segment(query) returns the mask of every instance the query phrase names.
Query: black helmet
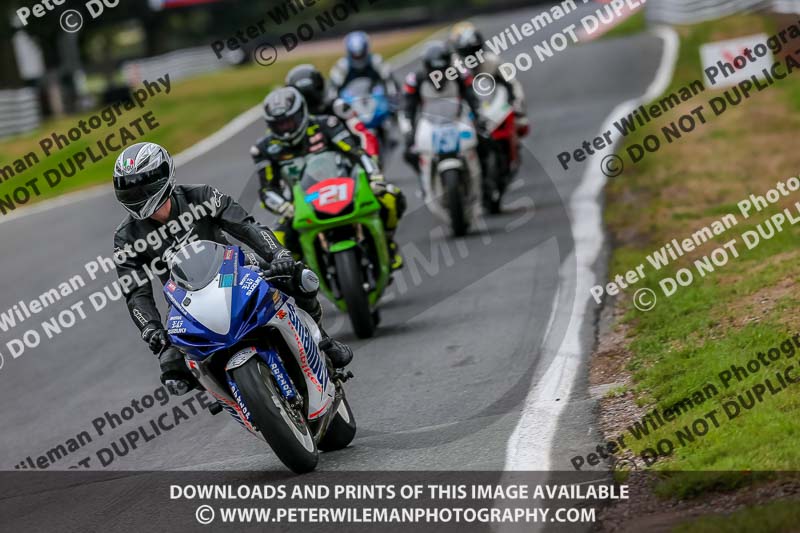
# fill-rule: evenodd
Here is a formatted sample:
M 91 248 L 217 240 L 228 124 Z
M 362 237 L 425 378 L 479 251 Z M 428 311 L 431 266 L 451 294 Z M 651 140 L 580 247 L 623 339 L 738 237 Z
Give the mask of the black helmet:
M 272 92 L 264 99 L 264 116 L 268 127 L 277 138 L 292 145 L 297 144 L 303 137 L 309 120 L 309 116 L 306 103 L 301 93 L 293 87 L 283 87 Z
M 477 29 L 469 28 L 464 30 L 459 34 L 457 39 L 453 44 L 456 53 L 462 57 L 473 56 L 482 49 L 483 39 L 481 34 Z
M 151 216 L 165 203 L 172 193 L 175 187 L 175 174 L 174 161 L 165 148 L 153 143 L 137 143 L 125 149 L 117 158 L 114 169 L 113 180 L 116 198 L 135 219 L 145 219 Z
M 438 70 L 443 71 L 450 66 L 451 60 L 450 53 L 444 43 L 438 41 L 430 42 L 423 53 L 423 64 L 425 69 L 428 74 Z
M 314 66 L 310 64 L 301 64 L 291 69 L 288 73 L 285 80 L 285 84 L 298 90 L 303 96 L 309 109 L 313 112 L 320 110 L 325 98 L 325 82 L 323 77 L 319 70 Z

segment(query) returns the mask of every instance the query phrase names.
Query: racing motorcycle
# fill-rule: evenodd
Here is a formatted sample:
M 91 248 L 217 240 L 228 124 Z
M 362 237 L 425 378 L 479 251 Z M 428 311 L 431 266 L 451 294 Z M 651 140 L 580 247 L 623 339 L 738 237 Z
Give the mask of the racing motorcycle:
M 378 140 L 380 157 L 382 158 L 389 141 L 387 127 L 393 115 L 394 107 L 388 95 L 385 87 L 381 84 L 374 84 L 372 80 L 364 76 L 353 80 L 340 90 L 339 97 L 354 110 L 360 120 L 375 136 Z
M 416 128 L 414 150 L 419 157 L 420 179 L 424 200 L 429 211 L 450 225 L 454 236 L 462 236 L 466 234 L 472 222 L 480 215 L 482 174 L 478 151 L 478 137 L 469 113 L 458 100 L 444 98 L 434 101 L 434 110 L 423 109 Z
M 484 167 L 486 171 L 482 184 L 483 200 L 484 209 L 494 215 L 501 211 L 502 196 L 519 168 L 520 161 L 518 129 L 515 120 L 515 113 L 509 102 L 508 88 L 498 84 L 490 94 L 483 95 L 476 93 L 481 105 L 480 113 L 485 122 L 488 135 L 484 140 L 490 148 L 487 152 Z
M 294 212 L 293 226 L 298 232 L 304 262 L 320 276 L 320 289 L 341 310 L 348 313 L 354 331 L 359 338 L 367 338 L 373 335 L 379 321 L 377 304 L 390 279 L 390 263 L 386 237 L 380 215 L 381 206 L 371 189 L 366 172 L 359 166 L 354 166 L 340 154 L 327 151 L 307 156 L 299 180 L 295 181 L 292 193 Z
M 311 472 L 318 464 L 319 450 L 330 451 L 346 447 L 355 436 L 356 424 L 342 384 L 353 375 L 333 372 L 318 345 L 321 335 L 318 327 L 308 314 L 296 306 L 294 300 L 276 288 L 273 283 L 278 277 L 245 264 L 244 254 L 238 246 L 225 246 L 209 241 L 196 241 L 180 248 L 169 260 L 170 278 L 163 289 L 170 306 L 167 325 L 171 343 L 184 353 L 187 365 L 203 387 L 217 400 L 212 413 L 217 415 L 223 408 L 248 431 L 266 442 L 282 462 L 295 473 Z M 303 270 L 298 282 L 306 292 L 316 290 L 316 276 L 309 270 Z

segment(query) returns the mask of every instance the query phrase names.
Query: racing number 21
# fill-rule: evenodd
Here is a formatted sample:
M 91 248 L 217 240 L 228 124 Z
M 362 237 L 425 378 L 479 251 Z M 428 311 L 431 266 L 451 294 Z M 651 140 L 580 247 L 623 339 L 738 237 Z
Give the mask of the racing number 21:
M 336 184 L 332 185 L 329 185 L 319 190 L 319 199 L 318 201 L 320 206 L 324 206 L 329 204 L 348 200 L 347 184 Z

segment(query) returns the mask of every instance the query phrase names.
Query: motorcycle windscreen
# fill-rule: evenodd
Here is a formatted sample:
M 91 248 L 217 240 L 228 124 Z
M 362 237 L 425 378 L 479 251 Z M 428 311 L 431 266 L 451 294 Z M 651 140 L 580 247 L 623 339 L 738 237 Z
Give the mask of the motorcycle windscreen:
M 377 115 L 384 112 L 383 106 L 384 92 L 383 87 L 379 85 L 375 85 L 371 79 L 362 77 L 351 81 L 342 91 L 342 97 L 351 107 L 356 113 L 360 121 L 372 127 Z
M 346 160 L 339 154 L 331 152 L 324 152 L 308 158 L 301 181 L 301 186 L 305 194 L 304 198 L 305 202 L 311 205 L 317 212 L 332 216 L 338 215 L 352 203 L 355 190 L 355 181 L 347 175 L 353 170 Z
M 170 258 L 168 262 L 171 273 L 171 279 L 180 287 L 188 291 L 198 291 L 209 285 L 217 276 L 223 263 L 226 259 L 226 247 L 211 241 L 197 241 L 182 247 Z
M 317 212 L 332 215 L 337 215 L 340 213 L 352 203 L 355 187 L 355 183 L 353 179 L 346 177 L 338 177 L 325 180 L 312 186 L 307 189 L 305 198 L 306 202 L 311 204 Z

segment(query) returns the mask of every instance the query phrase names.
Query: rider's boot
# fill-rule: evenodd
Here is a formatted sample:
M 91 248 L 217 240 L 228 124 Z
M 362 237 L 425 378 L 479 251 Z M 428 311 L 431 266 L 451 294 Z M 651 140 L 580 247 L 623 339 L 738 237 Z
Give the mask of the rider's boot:
M 298 306 L 309 314 L 318 326 L 322 337 L 319 343 L 319 347 L 329 358 L 334 368 L 342 368 L 349 364 L 353 357 L 353 353 L 349 346 L 330 337 L 324 329 L 322 325 L 322 308 L 316 296 L 295 296 L 295 300 Z
M 173 395 L 182 395 L 187 393 L 194 389 L 199 387 L 199 384 L 187 367 L 183 356 L 180 351 L 173 347 L 169 347 L 160 355 L 159 360 L 161 372 L 160 380 Z
M 387 244 L 389 253 L 390 265 L 391 270 L 394 271 L 400 269 L 404 265 L 404 260 L 399 247 L 395 241 L 393 232 L 391 233 L 387 233 Z
M 348 365 L 353 360 L 353 353 L 351 349 L 348 345 L 329 336 L 320 325 L 320 329 L 322 336 L 319 346 L 329 358 L 334 369 L 335 368 L 342 368 Z

